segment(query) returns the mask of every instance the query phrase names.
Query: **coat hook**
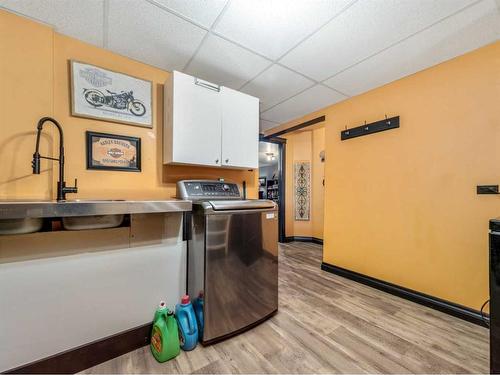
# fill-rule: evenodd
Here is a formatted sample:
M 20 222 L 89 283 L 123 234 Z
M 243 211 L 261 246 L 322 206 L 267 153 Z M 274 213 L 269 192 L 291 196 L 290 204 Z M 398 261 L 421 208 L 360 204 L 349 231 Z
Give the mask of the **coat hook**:
M 366 126 L 366 119 L 364 122 L 365 128 L 363 128 L 367 131 L 370 129 L 368 128 L 370 127 Z
M 348 131 L 347 124 L 345 127 L 345 134 L 348 135 L 351 133 Z
M 391 124 L 390 119 L 388 122 L 387 117 L 387 116 L 385 113 L 386 124 L 389 125 Z

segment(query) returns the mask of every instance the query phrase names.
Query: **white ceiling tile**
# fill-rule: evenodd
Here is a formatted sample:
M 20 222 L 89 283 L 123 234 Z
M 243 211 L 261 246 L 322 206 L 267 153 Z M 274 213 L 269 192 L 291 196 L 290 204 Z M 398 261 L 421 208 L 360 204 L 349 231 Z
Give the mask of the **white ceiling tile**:
M 271 62 L 251 52 L 221 38 L 213 35 L 209 35 L 195 57 L 191 62 L 186 70 L 186 73 L 197 76 L 206 80 L 235 89 L 239 89 L 243 84 L 255 76 L 264 69 L 271 64 Z
M 284 123 L 299 117 L 346 99 L 347 97 L 322 85 L 318 84 L 309 89 L 262 113 L 261 117 L 265 120 L 281 123 Z
M 260 131 L 263 132 L 278 126 L 280 125 L 277 123 L 261 119 L 260 120 Z
M 181 70 L 196 50 L 204 36 L 206 31 L 148 2 L 137 0 L 109 0 L 109 24 L 108 45 L 111 50 L 158 67 L 170 70 Z
M 417 32 L 473 2 L 474 0 L 360 0 L 329 23 L 317 33 L 286 55 L 280 62 L 298 71 L 319 81 L 323 80 L 376 53 L 400 40 Z
M 205 27 L 210 28 L 224 7 L 227 0 L 151 0 L 154 2 L 158 3 L 191 20 Z
M 251 0 L 233 0 L 228 7 L 215 28 L 215 32 L 220 34 L 272 59 L 278 58 L 308 35 L 341 11 L 351 0 Z
M 356 95 L 437 64 L 497 40 L 500 33 L 500 16 L 494 0 L 484 0 L 416 35 L 355 66 L 340 73 L 324 82 L 330 86 L 351 95 Z
M 313 85 L 314 82 L 290 70 L 275 64 L 261 74 L 242 88 L 241 91 L 259 98 L 261 102 L 261 112 L 272 106 Z
M 48 24 L 54 27 L 57 32 L 61 33 L 98 46 L 103 46 L 103 0 L 67 0 L 63 1 L 57 0 L 0 0 L 0 6 L 14 11 L 18 13 Z

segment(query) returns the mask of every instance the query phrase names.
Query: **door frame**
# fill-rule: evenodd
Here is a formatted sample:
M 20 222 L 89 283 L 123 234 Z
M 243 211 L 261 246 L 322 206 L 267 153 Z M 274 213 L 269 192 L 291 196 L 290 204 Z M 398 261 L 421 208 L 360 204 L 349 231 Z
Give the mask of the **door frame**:
M 279 162 L 280 168 L 280 176 L 283 182 L 282 186 L 279 190 L 280 196 L 283 196 L 282 203 L 279 208 L 279 216 L 283 218 L 279 223 L 279 242 L 286 242 L 285 227 L 285 184 L 286 146 L 286 139 L 279 136 L 306 128 L 326 121 L 326 115 L 322 115 L 320 116 L 291 127 L 279 130 L 266 136 L 260 133 L 260 141 L 275 143 L 280 144 L 280 158 Z M 295 240 L 299 240 L 298 237 L 294 237 Z
M 259 138 L 259 142 L 265 142 L 277 144 L 279 148 L 278 173 L 279 185 L 278 192 L 280 200 L 279 199 L 278 216 L 278 241 L 282 243 L 286 242 L 285 227 L 285 201 L 286 167 L 286 139 L 278 137 L 266 137 L 261 134 Z

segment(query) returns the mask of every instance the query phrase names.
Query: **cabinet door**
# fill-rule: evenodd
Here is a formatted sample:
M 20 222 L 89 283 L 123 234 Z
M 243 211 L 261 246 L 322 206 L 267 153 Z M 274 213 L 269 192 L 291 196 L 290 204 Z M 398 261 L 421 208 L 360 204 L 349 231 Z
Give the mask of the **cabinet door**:
M 259 100 L 252 96 L 224 87 L 221 88 L 222 100 L 222 166 L 228 167 L 249 168 L 258 168 L 259 117 Z
M 179 72 L 173 72 L 172 125 L 172 162 L 177 163 L 216 166 L 221 166 L 221 94 L 219 86 Z

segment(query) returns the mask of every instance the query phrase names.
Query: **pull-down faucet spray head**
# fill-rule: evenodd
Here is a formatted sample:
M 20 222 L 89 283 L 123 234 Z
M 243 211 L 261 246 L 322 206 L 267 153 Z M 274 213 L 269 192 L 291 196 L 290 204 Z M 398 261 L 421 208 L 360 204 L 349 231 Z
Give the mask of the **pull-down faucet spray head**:
M 57 200 L 60 201 L 66 200 L 66 193 L 77 193 L 76 178 L 74 187 L 67 187 L 64 178 L 64 144 L 63 131 L 61 126 L 55 119 L 48 117 L 42 117 L 37 124 L 37 134 L 35 151 L 33 155 L 32 166 L 33 174 L 40 174 L 40 158 L 47 159 L 59 162 L 59 180 L 57 184 Z M 44 123 L 48 121 L 55 125 L 59 133 L 59 156 L 57 159 L 51 157 L 41 156 L 39 152 L 39 148 L 41 133 Z
M 33 156 L 32 164 L 33 174 L 40 174 L 40 154 L 37 152 L 36 151 L 33 155 Z
M 33 173 L 34 174 L 40 174 L 40 160 L 39 147 L 41 132 L 43 127 L 43 123 L 47 118 L 43 118 L 38 122 L 37 129 L 37 134 L 35 151 L 33 155 L 32 165 Z

